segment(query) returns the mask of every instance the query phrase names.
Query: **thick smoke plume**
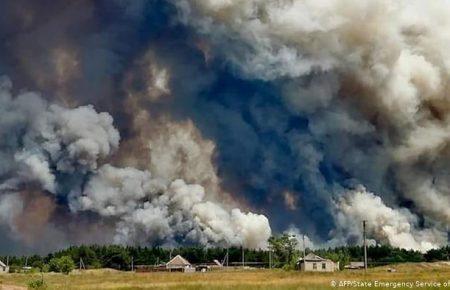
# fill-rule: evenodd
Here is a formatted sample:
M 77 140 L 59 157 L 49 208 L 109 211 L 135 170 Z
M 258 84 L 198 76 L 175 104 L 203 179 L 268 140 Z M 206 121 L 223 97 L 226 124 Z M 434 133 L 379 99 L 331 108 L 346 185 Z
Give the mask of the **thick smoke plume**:
M 7 177 L 1 188 L 14 190 L 28 183 L 38 183 L 45 190 L 55 194 L 60 191 L 57 179 L 59 175 L 73 175 L 89 173 L 96 169 L 98 160 L 107 157 L 119 146 L 119 133 L 113 126 L 113 118 L 107 113 L 97 113 L 92 106 L 84 106 L 73 109 L 66 109 L 57 105 L 50 105 L 36 93 L 29 92 L 13 97 L 11 92 L 12 86 L 11 81 L 4 76 L 0 83 L 0 94 L 1 110 L 0 119 L 2 139 L 1 144 L 3 158 L 1 175 Z
M 262 247 L 272 230 L 306 234 L 313 246 L 360 243 L 361 220 L 368 220 L 369 238 L 375 241 L 423 251 L 443 245 L 450 221 L 450 134 L 450 105 L 447 87 L 449 79 L 450 7 L 449 1 L 329 0 L 245 0 L 65 1 L 59 2 L 7 1 L 0 2 L 0 72 L 28 91 L 15 91 L 7 78 L 1 82 L 0 109 L 0 233 L 8 237 L 7 246 L 17 251 L 36 248 L 46 250 L 81 242 L 110 242 L 171 245 L 185 243 Z M 36 220 L 37 231 L 23 223 L 25 219 Z M 43 91 L 44 98 L 30 91 Z M 48 242 L 43 236 L 57 237 Z
M 308 127 L 314 141 L 324 146 L 326 158 L 355 180 L 351 182 L 365 184 L 386 198 L 391 205 L 407 201 L 413 204 L 413 213 L 406 209 L 392 210 L 393 218 L 397 216 L 403 221 L 394 223 L 414 228 L 418 215 L 428 223 L 442 230 L 450 223 L 449 212 L 450 200 L 449 185 L 446 173 L 449 169 L 449 99 L 447 87 L 450 56 L 446 48 L 450 38 L 448 34 L 450 7 L 446 1 L 395 1 L 244 1 L 193 0 L 176 2 L 182 14 L 181 21 L 189 24 L 208 39 L 216 56 L 226 58 L 234 69 L 245 78 L 275 82 L 280 85 L 284 98 L 292 113 L 308 119 Z M 395 241 L 388 237 L 392 234 L 375 232 L 376 239 L 387 239 L 391 244 L 419 249 L 425 249 L 443 244 L 443 240 L 418 232 L 422 239 L 430 239 L 426 243 L 411 237 Z M 374 207 L 368 207 L 363 215 L 377 216 L 381 213 Z M 350 201 L 345 208 L 355 207 L 354 211 L 346 210 L 351 217 L 359 204 Z M 344 226 L 338 217 L 336 227 Z M 374 205 L 380 203 L 381 199 L 375 199 Z M 373 227 L 384 227 L 379 224 Z
M 435 229 L 424 229 L 419 228 L 418 217 L 405 208 L 394 209 L 385 205 L 381 198 L 369 192 L 367 192 L 365 188 L 361 187 L 356 190 L 348 192 L 338 201 L 337 206 L 338 212 L 337 217 L 338 227 L 341 232 L 338 232 L 335 239 L 342 238 L 351 238 L 362 241 L 361 225 L 363 220 L 366 220 L 369 225 L 368 230 L 368 234 L 377 241 L 389 244 L 395 247 L 425 251 L 439 246 L 446 243 L 447 238 L 446 234 Z
M 242 245 L 246 247 L 255 248 L 265 247 L 266 241 L 271 233 L 267 217 L 250 213 L 246 214 L 237 209 L 229 211 L 220 204 L 205 200 L 205 191 L 202 186 L 194 184 L 187 184 L 180 178 L 169 183 L 157 178 L 153 178 L 149 171 L 142 171 L 132 168 L 118 168 L 107 165 L 103 165 L 97 173 L 87 184 L 81 196 L 72 196 L 73 200 L 70 204 L 75 211 L 86 210 L 96 212 L 105 217 L 116 217 L 120 218 L 114 242 L 127 244 L 131 241 L 143 244 L 150 242 L 154 243 L 162 241 L 170 243 L 179 240 L 186 242 L 219 245 Z
M 179 242 L 209 245 L 240 245 L 253 248 L 264 247 L 271 232 L 267 218 L 253 213 L 244 213 L 237 209 L 228 209 L 219 203 L 206 199 L 205 189 L 201 185 L 187 184 L 181 179 L 172 180 L 174 174 L 160 174 L 160 178 L 154 178 L 149 171 L 130 167 L 120 168 L 108 164 L 98 165 L 119 148 L 119 132 L 114 128 L 112 117 L 107 113 L 97 113 L 91 105 L 69 109 L 48 103 L 35 93 L 24 93 L 14 97 L 11 93 L 12 86 L 9 79 L 3 78 L 0 87 L 1 107 L 4 111 L 0 118 L 2 133 L 2 154 L 10 159 L 3 167 L 0 206 L 2 213 L 0 222 L 7 225 L 18 238 L 31 243 L 40 230 L 59 217 L 53 214 L 56 205 L 52 195 L 69 200 L 67 205 L 74 214 L 94 213 L 116 224 L 113 242 L 126 244 L 133 243 L 145 244 L 154 243 L 174 245 Z M 164 173 L 168 167 L 167 163 L 174 164 L 175 168 L 180 166 L 175 157 L 169 156 L 167 161 L 159 160 Z M 149 153 L 162 159 L 164 155 Z M 32 226 L 27 223 L 28 218 L 33 220 Z M 188 142 L 182 146 L 191 146 Z

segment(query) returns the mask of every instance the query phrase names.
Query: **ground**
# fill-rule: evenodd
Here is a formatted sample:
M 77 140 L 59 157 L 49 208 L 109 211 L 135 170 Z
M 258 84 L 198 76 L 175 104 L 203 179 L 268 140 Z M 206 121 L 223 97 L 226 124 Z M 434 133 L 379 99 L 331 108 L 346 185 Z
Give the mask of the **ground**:
M 348 289 L 450 289 L 450 264 L 450 263 L 436 263 L 402 264 L 369 269 L 365 275 L 363 271 L 343 271 L 335 273 L 302 273 L 294 271 L 272 270 L 244 270 L 240 269 L 202 273 L 141 273 L 121 272 L 107 269 L 79 271 L 75 271 L 68 275 L 49 273 L 43 275 L 49 289 L 119 289 L 123 290 L 140 289 L 153 289 L 222 290 L 227 289 L 236 290 L 269 289 L 292 290 L 297 289 L 318 290 L 335 288 Z M 436 282 L 442 283 L 441 288 L 423 284 L 412 288 L 404 287 L 394 288 L 376 287 L 375 285 L 364 287 L 343 286 L 344 281 L 364 281 L 373 282 L 377 281 L 392 282 Z M 40 279 L 40 274 L 9 274 L 0 276 L 0 289 L 25 289 L 29 281 Z M 388 272 L 389 268 L 395 269 L 395 272 Z M 336 287 L 331 286 L 335 281 Z

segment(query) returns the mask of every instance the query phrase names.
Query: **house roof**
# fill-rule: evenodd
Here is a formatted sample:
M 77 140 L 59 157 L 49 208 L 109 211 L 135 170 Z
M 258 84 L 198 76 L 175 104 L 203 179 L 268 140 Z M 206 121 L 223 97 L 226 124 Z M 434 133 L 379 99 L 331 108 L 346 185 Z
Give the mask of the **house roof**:
M 317 262 L 324 261 L 328 261 L 328 259 L 323 258 L 313 253 L 310 253 L 306 255 L 305 258 L 306 261 L 319 261 Z M 299 261 L 303 261 L 303 258 L 300 258 Z
M 6 263 L 5 265 L 1 260 L 0 262 L 0 267 L 6 267 Z
M 178 255 L 177 255 L 168 262 L 167 261 L 166 266 L 190 266 L 191 264 L 185 259 L 182 256 Z

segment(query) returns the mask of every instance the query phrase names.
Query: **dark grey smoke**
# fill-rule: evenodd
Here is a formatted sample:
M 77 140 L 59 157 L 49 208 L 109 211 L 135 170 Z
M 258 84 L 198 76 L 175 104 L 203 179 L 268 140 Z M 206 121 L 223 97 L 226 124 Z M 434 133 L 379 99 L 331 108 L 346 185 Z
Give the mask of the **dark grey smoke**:
M 263 246 L 270 230 L 266 215 L 275 231 L 288 230 L 295 234 L 306 233 L 316 245 L 332 245 L 360 241 L 359 221 L 369 219 L 370 238 L 397 246 L 424 250 L 444 244 L 449 219 L 448 150 L 447 50 L 450 7 L 445 1 L 426 3 L 422 1 L 288 1 L 166 0 L 144 1 L 23 1 L 2 1 L 0 5 L 0 74 L 9 76 L 15 85 L 4 78 L 0 111 L 0 181 L 0 231 L 9 237 L 0 249 L 12 249 L 11 243 L 17 243 L 16 252 L 33 249 L 46 250 L 80 242 L 160 244 L 189 243 L 245 245 L 251 247 Z M 35 231 L 24 223 L 23 219 L 36 221 Z M 47 243 L 44 236 L 54 236 L 53 243 Z

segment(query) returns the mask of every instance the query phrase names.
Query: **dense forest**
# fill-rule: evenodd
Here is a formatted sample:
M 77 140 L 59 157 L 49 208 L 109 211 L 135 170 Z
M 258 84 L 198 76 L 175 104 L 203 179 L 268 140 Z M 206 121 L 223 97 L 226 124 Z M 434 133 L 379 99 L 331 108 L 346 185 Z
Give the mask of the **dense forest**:
M 92 268 L 111 268 L 123 270 L 130 270 L 133 265 L 155 265 L 163 263 L 178 254 L 184 257 L 193 264 L 210 263 L 215 259 L 222 262 L 228 253 L 228 261 L 230 266 L 242 265 L 242 253 L 246 264 L 265 268 L 269 266 L 290 269 L 294 268 L 297 261 L 303 253 L 299 251 L 296 242 L 283 235 L 278 237 L 272 237 L 269 241 L 269 249 L 263 250 L 255 250 L 232 247 L 227 249 L 214 247 L 181 247 L 172 249 L 160 247 L 134 247 L 114 245 L 101 246 L 97 245 L 91 245 L 73 246 L 66 249 L 43 256 L 38 255 L 26 256 L 0 256 L 0 260 L 7 261 L 11 267 L 11 272 L 20 271 L 24 269 L 39 271 L 51 271 L 66 272 L 80 265 L 87 269 Z M 450 246 L 431 250 L 426 253 L 421 253 L 417 251 L 395 248 L 385 245 L 378 245 L 368 247 L 368 260 L 369 266 L 375 266 L 394 263 L 450 260 Z M 342 267 L 352 261 L 363 261 L 363 248 L 359 246 L 340 247 L 314 250 L 317 255 L 339 262 Z M 306 253 L 313 251 L 306 248 Z

